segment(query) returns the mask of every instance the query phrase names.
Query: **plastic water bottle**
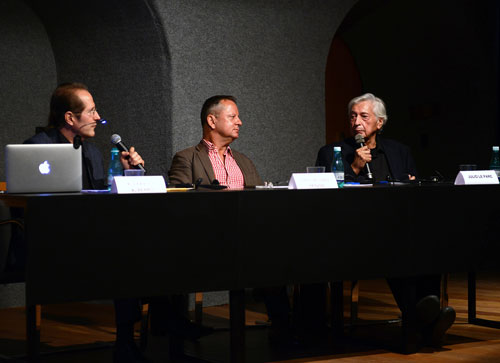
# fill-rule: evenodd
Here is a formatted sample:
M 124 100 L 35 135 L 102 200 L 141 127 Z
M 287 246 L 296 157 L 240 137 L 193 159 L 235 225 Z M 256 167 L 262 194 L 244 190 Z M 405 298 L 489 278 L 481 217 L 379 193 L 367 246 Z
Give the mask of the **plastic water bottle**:
M 111 155 L 108 172 L 108 190 L 111 190 L 111 187 L 113 180 L 114 177 L 123 175 L 123 168 L 121 162 L 120 163 L 119 150 L 115 147 L 114 146 L 111 150 Z
M 339 188 L 342 188 L 344 185 L 344 168 L 341 151 L 341 147 L 335 145 L 334 150 L 334 156 L 332 166 L 332 172 L 333 172 L 338 184 Z
M 490 163 L 490 170 L 494 170 L 496 172 L 497 176 L 499 179 L 500 181 L 500 159 L 499 146 L 493 146 L 492 149 L 492 155 Z

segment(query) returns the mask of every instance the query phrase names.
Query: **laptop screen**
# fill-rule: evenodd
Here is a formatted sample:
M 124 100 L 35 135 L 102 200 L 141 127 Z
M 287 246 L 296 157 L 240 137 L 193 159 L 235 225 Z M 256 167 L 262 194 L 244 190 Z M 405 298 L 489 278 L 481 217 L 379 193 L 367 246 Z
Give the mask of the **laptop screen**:
M 75 149 L 72 144 L 10 144 L 5 146 L 6 177 L 7 193 L 33 193 L 56 192 L 80 192 L 82 188 L 82 161 L 81 148 Z

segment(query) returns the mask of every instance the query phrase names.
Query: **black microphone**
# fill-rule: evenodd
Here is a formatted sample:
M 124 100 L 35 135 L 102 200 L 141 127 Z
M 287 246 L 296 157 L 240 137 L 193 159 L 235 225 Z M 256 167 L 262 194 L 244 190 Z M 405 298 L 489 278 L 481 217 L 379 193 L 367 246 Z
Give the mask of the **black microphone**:
M 196 181 L 195 186 L 197 182 L 200 181 L 200 184 L 197 185 L 197 188 L 205 188 L 215 190 L 220 190 L 225 189 L 228 187 L 224 185 L 221 185 L 219 181 L 217 179 L 213 179 L 211 183 L 209 184 L 201 184 L 202 178 L 200 178 Z
M 355 138 L 356 143 L 360 145 L 360 147 L 364 147 L 365 146 L 365 142 L 364 138 L 361 134 L 357 134 L 356 133 Z M 369 163 L 366 163 L 367 174 L 367 178 L 372 180 L 373 178 L 373 176 L 370 169 Z
M 127 152 L 129 151 L 126 145 L 122 142 L 121 137 L 117 134 L 113 134 L 111 137 L 111 143 L 115 145 L 121 151 Z M 142 171 L 146 172 L 142 164 L 139 164 L 135 166 L 135 167 L 142 170 Z
M 73 140 L 73 145 L 74 149 L 78 149 L 82 144 L 82 140 L 80 135 L 75 135 L 74 139 Z

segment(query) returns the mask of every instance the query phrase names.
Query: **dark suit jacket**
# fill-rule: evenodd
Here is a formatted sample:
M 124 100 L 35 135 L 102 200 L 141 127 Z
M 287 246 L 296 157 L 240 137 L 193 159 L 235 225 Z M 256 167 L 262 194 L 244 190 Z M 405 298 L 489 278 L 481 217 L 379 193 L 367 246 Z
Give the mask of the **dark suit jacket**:
M 88 180 L 83 180 L 83 189 L 107 189 L 106 176 L 101 153 L 95 145 L 87 141 L 82 143 L 82 167 L 86 169 L 83 173 L 83 175 L 88 175 Z M 38 133 L 24 142 L 26 144 L 42 144 L 65 143 L 70 142 L 56 129 L 50 129 L 46 131 Z
M 195 183 L 200 177 L 202 180 L 202 184 L 211 184 L 215 177 L 212 165 L 208 155 L 207 149 L 201 141 L 199 144 L 184 150 L 180 151 L 174 156 L 171 167 L 168 173 L 170 184 L 190 184 Z M 234 158 L 244 176 L 245 186 L 251 186 L 262 185 L 263 183 L 254 165 L 250 159 L 243 154 L 231 149 Z
M 417 176 L 416 166 L 408 147 L 398 142 L 377 136 L 377 144 L 385 153 L 390 173 L 392 178 L 398 180 L 408 180 L 408 174 Z M 351 167 L 354 158 L 355 150 L 359 147 L 353 138 L 349 138 L 339 143 L 334 143 L 324 146 L 319 150 L 316 162 L 316 166 L 325 166 L 327 171 L 331 171 L 333 156 L 333 146 L 340 146 L 341 148 L 344 166 L 345 178 L 347 181 L 358 180 L 358 176 L 354 172 Z

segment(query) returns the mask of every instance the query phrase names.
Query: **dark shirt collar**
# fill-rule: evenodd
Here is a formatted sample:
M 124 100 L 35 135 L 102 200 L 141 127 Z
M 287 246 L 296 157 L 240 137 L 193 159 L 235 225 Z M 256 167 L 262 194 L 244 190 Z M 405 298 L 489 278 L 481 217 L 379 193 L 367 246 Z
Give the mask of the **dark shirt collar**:
M 99 188 L 96 184 L 91 177 L 92 173 L 91 168 L 92 170 L 91 163 L 88 159 L 87 150 L 86 146 L 82 139 L 81 143 L 82 151 L 82 189 L 97 189 Z M 57 132 L 57 139 L 58 143 L 71 143 L 58 129 Z
M 375 158 L 379 156 L 379 154 L 385 154 L 383 147 L 381 145 L 380 140 L 377 135 L 376 142 L 376 147 L 372 149 L 370 149 L 372 156 L 373 157 Z
M 63 135 L 59 129 L 57 129 L 57 139 L 58 143 L 70 143 L 70 141 Z

